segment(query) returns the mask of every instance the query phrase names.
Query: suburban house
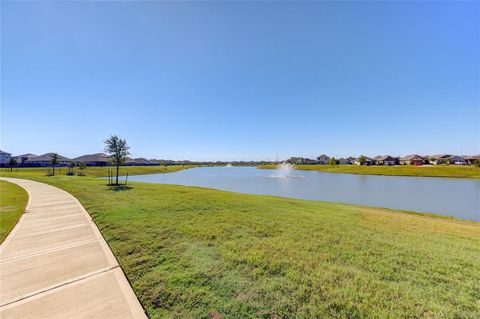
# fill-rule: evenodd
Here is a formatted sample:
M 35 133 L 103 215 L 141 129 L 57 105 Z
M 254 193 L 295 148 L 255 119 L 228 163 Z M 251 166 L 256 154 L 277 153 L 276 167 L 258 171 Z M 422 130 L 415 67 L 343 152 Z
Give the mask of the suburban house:
M 288 163 L 300 165 L 304 164 L 307 165 L 318 164 L 320 163 L 316 160 L 308 158 L 298 157 L 292 157 L 286 161 Z
M 3 166 L 7 166 L 11 158 L 11 153 L 5 152 L 0 150 L 0 166 L 5 167 Z
M 33 157 L 37 157 L 38 155 L 30 153 L 26 153 L 28 154 L 25 154 L 14 156 L 15 160 L 16 159 L 18 167 L 19 166 L 24 166 L 25 162 L 30 158 Z
M 303 164 L 318 164 L 318 161 L 314 160 L 315 159 L 304 158 L 303 160 Z
M 24 162 L 24 166 L 37 167 L 46 167 L 51 166 L 52 154 L 55 154 L 53 153 L 47 153 L 42 155 L 34 157 L 29 158 Z M 68 158 L 60 155 L 58 155 L 58 160 L 59 162 L 57 166 L 67 166 L 71 161 L 72 160 Z
M 134 158 L 134 159 L 127 157 L 124 165 L 129 166 L 141 166 L 154 165 L 158 165 L 155 163 L 153 163 L 148 160 L 144 158 Z
M 449 159 L 449 164 L 464 165 L 466 164 L 465 158 L 461 156 L 456 155 L 452 155 Z
M 348 164 L 354 164 L 357 159 L 358 158 L 352 157 L 348 157 L 347 159 L 346 157 L 347 163 Z
M 399 159 L 401 160 L 399 161 L 401 165 L 414 165 L 419 166 L 427 163 L 427 159 L 425 157 L 415 154 L 411 154 L 413 155 L 408 155 Z
M 432 164 L 436 165 L 445 164 L 449 162 L 449 160 L 448 160 L 451 155 L 449 154 L 443 154 L 439 155 L 434 155 L 429 157 L 429 162 Z
M 462 157 L 457 155 L 443 154 L 441 155 L 435 155 L 430 157 L 430 163 L 435 165 L 446 164 L 458 164 L 462 165 L 466 164 L 465 158 Z
M 466 163 L 466 164 L 471 165 L 473 165 L 477 163 L 480 163 L 480 154 L 476 154 L 478 155 L 469 156 L 465 157 Z
M 375 165 L 383 165 L 390 166 L 397 165 L 398 163 L 398 159 L 388 155 L 383 155 L 385 156 L 377 156 L 373 159 L 375 160 Z
M 317 159 L 317 163 L 320 164 L 328 164 L 330 159 L 331 158 L 324 154 L 321 155 L 316 158 Z
M 292 157 L 286 161 L 289 163 L 292 164 L 303 164 L 303 160 L 305 160 L 301 157 Z
M 343 158 L 339 158 L 337 161 L 338 164 L 342 165 L 349 164 L 349 163 L 348 159 L 341 157 Z
M 151 162 L 156 164 L 157 165 L 175 165 L 178 163 L 172 160 L 168 160 L 160 159 L 158 160 L 150 160 Z
M 103 153 L 99 153 L 95 154 L 89 154 L 81 156 L 78 157 L 73 159 L 73 162 L 77 165 L 82 162 L 86 164 L 86 166 L 106 166 L 110 164 L 109 156 Z
M 371 158 L 364 156 L 365 161 L 364 161 L 363 165 L 366 166 L 376 165 L 375 164 L 375 160 Z M 359 158 L 357 158 L 354 163 L 356 165 L 362 165 L 359 160 Z

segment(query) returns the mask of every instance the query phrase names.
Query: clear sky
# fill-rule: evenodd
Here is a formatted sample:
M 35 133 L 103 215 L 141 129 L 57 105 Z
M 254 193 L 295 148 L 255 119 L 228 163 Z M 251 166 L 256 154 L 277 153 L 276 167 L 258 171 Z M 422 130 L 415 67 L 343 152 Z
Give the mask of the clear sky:
M 311 157 L 324 153 L 335 156 L 392 154 L 480 153 L 480 4 L 476 2 L 265 2 L 11 2 L 1 1 L 1 149 L 16 154 L 30 152 L 40 154 L 52 151 L 71 157 L 103 150 L 103 140 L 111 134 L 126 138 L 135 157 L 205 160 L 252 160 L 283 158 L 296 155 Z

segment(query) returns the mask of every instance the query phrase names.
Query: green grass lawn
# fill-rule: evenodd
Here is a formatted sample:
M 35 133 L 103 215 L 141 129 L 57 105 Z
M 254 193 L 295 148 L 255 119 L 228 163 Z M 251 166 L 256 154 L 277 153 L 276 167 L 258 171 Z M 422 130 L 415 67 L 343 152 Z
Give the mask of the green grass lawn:
M 0 181 L 0 243 L 4 241 L 4 240 L 13 228 L 24 211 L 28 201 L 28 195 L 26 191 L 22 188 L 14 184 L 4 181 Z
M 304 170 L 315 170 L 332 173 L 343 173 L 354 174 L 377 175 L 408 176 L 439 177 L 464 178 L 480 178 L 480 168 L 473 166 L 449 165 L 427 166 L 400 165 L 398 166 L 370 166 L 348 165 L 295 165 L 295 169 Z M 261 169 L 271 169 L 276 168 L 276 165 L 264 165 L 257 167 Z
M 65 176 L 47 177 L 42 173 L 24 171 L 16 176 L 39 180 L 64 189 L 78 198 L 92 216 L 120 263 L 140 300 L 151 318 L 205 318 L 218 314 L 224 318 L 480 318 L 480 223 L 368 207 L 233 193 L 200 188 L 132 182 L 130 190 L 116 191 L 105 186 L 105 181 L 89 176 Z M 3 172 L 4 177 L 17 175 Z
M 174 172 L 185 169 L 195 167 L 191 165 L 176 165 L 164 166 L 157 165 L 155 166 L 120 166 L 120 175 L 124 175 L 128 173 L 130 175 L 136 175 Z M 35 176 L 46 175 L 48 168 L 15 168 L 11 173 L 9 168 L 3 168 L 1 172 L 2 176 L 14 176 L 21 177 L 26 176 L 26 177 L 34 175 Z M 108 171 L 115 173 L 116 168 L 111 166 L 106 167 L 88 167 L 83 171 L 86 176 L 92 176 L 97 177 L 108 176 Z M 65 175 L 68 171 L 68 167 L 57 167 L 55 173 L 57 175 Z M 80 171 L 78 167 L 76 167 L 73 173 L 78 174 Z

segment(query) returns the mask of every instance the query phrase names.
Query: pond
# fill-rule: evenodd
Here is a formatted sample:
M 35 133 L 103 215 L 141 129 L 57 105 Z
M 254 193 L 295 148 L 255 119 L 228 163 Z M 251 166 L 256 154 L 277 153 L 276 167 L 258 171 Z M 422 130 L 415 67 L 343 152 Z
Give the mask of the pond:
M 267 170 L 250 167 L 200 167 L 166 174 L 138 175 L 129 177 L 130 181 L 196 186 L 250 194 L 260 194 L 302 199 L 328 201 L 381 207 L 431 213 L 455 217 L 470 220 L 480 221 L 480 180 L 443 178 L 387 176 L 382 176 L 327 173 L 316 171 L 295 171 L 287 178 L 278 177 L 275 170 Z

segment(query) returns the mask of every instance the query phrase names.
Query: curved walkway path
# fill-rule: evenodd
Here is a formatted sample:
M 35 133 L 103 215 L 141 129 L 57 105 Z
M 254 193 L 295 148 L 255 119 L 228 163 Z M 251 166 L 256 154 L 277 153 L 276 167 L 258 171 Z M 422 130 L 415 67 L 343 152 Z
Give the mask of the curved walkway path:
M 90 216 L 76 198 L 61 189 L 42 183 L 23 179 L 1 178 L 25 188 L 29 195 L 29 200 L 25 212 L 15 227 L 0 247 L 0 315 L 1 319 L 14 318 L 147 318 L 143 310 L 117 261 Z

